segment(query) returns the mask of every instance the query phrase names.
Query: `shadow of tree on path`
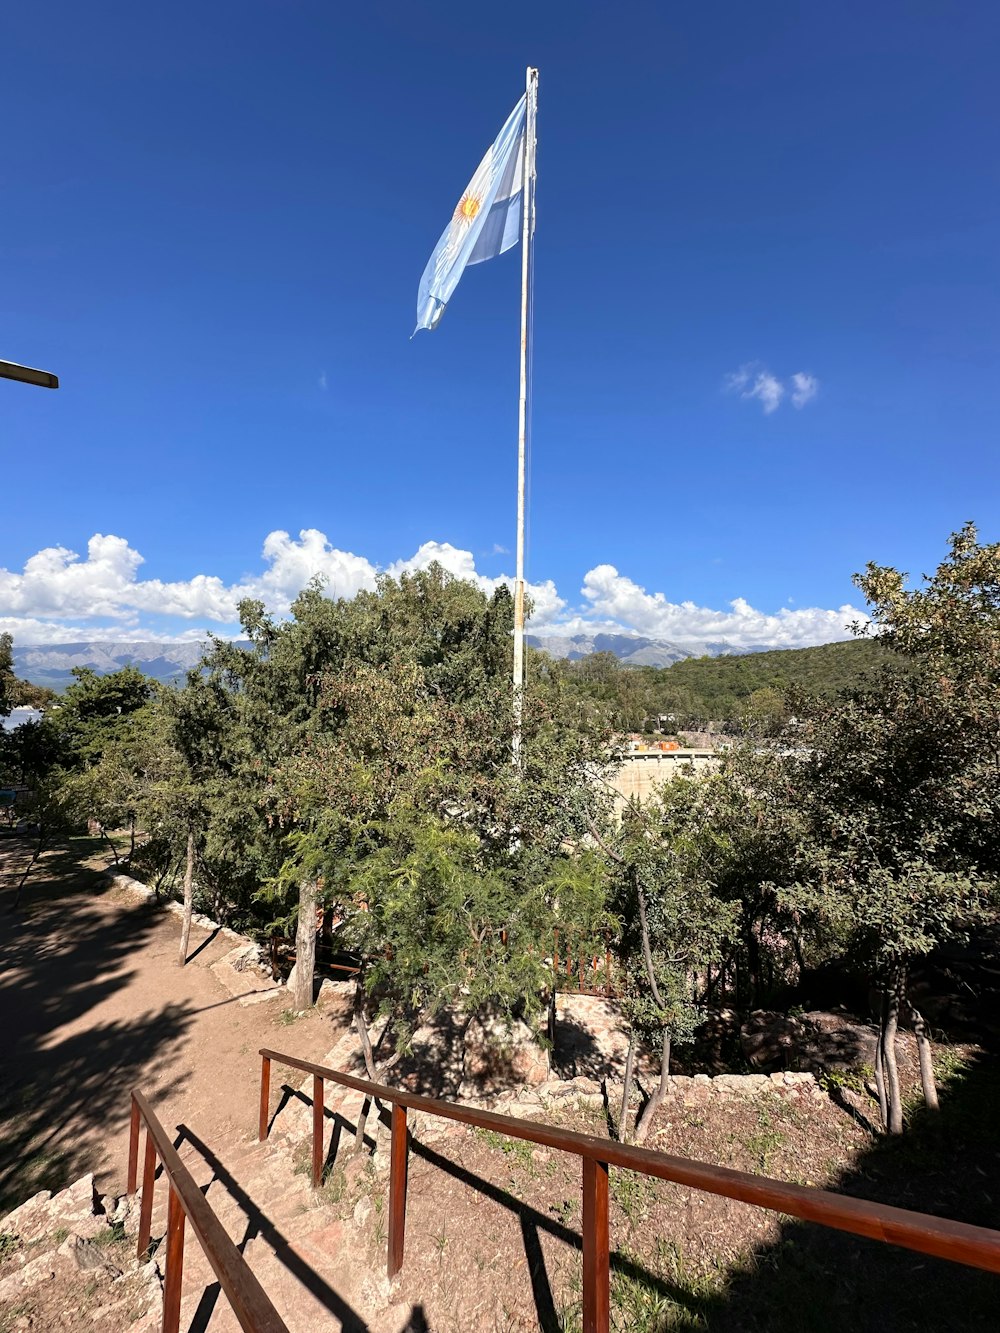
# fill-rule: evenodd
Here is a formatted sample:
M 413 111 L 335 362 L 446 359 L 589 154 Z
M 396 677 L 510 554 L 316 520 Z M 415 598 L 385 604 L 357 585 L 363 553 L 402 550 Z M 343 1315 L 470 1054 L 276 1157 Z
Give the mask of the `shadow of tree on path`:
M 50 853 L 34 871 L 16 914 L 9 909 L 13 891 L 0 895 L 0 1024 L 5 1035 L 5 1072 L 0 1089 L 0 1211 L 6 1211 L 40 1188 L 59 1189 L 93 1166 L 110 1124 L 123 1125 L 129 1114 L 129 1089 L 140 1075 L 146 1084 L 167 1074 L 194 1013 L 173 1003 L 123 1018 L 87 1025 L 87 1014 L 135 979 L 130 960 L 160 921 L 156 905 L 105 900 L 110 891 L 99 873 L 80 868 L 73 844 Z

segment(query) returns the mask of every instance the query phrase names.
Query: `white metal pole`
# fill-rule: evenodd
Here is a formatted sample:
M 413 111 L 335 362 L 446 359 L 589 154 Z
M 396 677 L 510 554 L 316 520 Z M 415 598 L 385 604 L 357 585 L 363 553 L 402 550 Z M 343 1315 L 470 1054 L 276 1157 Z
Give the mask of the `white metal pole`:
M 534 220 L 535 138 L 538 70 L 529 67 L 526 72 L 526 111 L 522 185 L 522 277 L 520 343 L 520 392 L 519 396 L 516 558 L 514 606 L 512 755 L 515 766 L 520 767 L 521 757 L 524 681 L 524 556 L 525 512 L 526 428 L 528 416 L 529 304 L 530 269 Z

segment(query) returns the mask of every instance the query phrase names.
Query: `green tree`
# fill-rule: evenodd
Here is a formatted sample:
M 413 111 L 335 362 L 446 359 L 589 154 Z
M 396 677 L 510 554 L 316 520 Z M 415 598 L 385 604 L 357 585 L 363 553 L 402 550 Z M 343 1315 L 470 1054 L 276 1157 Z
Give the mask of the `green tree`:
M 654 1114 L 667 1093 L 672 1047 L 690 1041 L 703 1013 L 696 987 L 697 972 L 719 962 L 739 923 L 740 904 L 723 898 L 716 888 L 730 850 L 723 826 L 718 825 L 720 778 L 677 778 L 665 784 L 641 805 L 633 800 L 625 809 L 619 830 L 597 839 L 609 862 L 612 879 L 611 907 L 620 925 L 618 948 L 625 985 L 625 1007 L 632 1028 L 619 1126 L 620 1137 L 624 1135 L 637 1040 L 643 1040 L 660 1049 L 659 1085 L 647 1100 L 634 1129 L 634 1140 L 641 1143 L 646 1137 Z
M 119 863 L 118 848 L 111 833 L 126 826 L 130 832 L 129 856 L 135 851 L 137 813 L 145 773 L 157 760 L 155 683 L 131 666 L 103 676 L 87 668 L 74 669 L 74 683 L 66 690 L 61 706 L 46 720 L 59 733 L 70 759 L 64 779 L 64 798 L 68 813 L 79 823 L 94 821 L 109 847 L 115 864 Z
M 0 718 L 8 715 L 15 702 L 15 692 L 17 683 L 13 670 L 13 658 L 12 654 L 13 640 L 9 633 L 1 633 L 0 638 Z
M 418 1021 L 460 990 L 507 1013 L 539 1002 L 555 904 L 547 886 L 568 845 L 585 831 L 586 808 L 599 802 L 591 772 L 606 743 L 606 732 L 581 722 L 575 696 L 567 690 L 561 668 L 541 655 L 531 656 L 522 770 L 515 774 L 510 761 L 510 599 L 505 589 L 488 599 L 478 589 L 434 569 L 398 581 L 387 580 L 340 611 L 340 661 L 311 677 L 312 704 L 286 751 L 273 763 L 264 799 L 274 825 L 284 830 L 285 859 L 268 893 L 286 901 L 308 884 L 344 918 L 343 937 L 366 958 L 363 980 L 389 1022 L 399 1050 Z M 421 949 L 434 951 L 420 965 L 420 978 L 410 967 L 383 967 L 384 957 L 417 959 Z M 423 977 L 434 977 L 434 1001 Z
M 811 917 L 817 929 L 839 939 L 855 959 L 864 959 L 883 996 L 877 1073 L 884 1121 L 891 1133 L 902 1130 L 902 1109 L 895 1055 L 897 1022 L 911 1014 L 917 1036 L 925 1098 L 932 1108 L 937 1100 L 923 1018 L 909 1003 L 908 972 L 914 960 L 949 940 L 963 939 L 996 914 L 996 886 L 1000 857 L 1000 544 L 981 545 L 971 523 L 951 538 L 949 555 L 920 588 L 907 589 L 905 576 L 893 568 L 871 565 L 855 579 L 871 605 L 870 632 L 905 663 L 905 671 L 885 669 L 866 685 L 825 706 L 816 705 L 807 721 L 800 758 L 789 760 L 789 778 L 805 822 L 799 885 L 785 891 L 785 900 Z

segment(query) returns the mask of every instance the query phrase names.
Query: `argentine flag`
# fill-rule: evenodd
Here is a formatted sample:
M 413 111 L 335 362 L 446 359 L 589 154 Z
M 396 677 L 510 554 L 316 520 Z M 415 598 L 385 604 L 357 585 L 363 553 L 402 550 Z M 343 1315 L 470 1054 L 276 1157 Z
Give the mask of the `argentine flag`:
M 419 284 L 416 329 L 432 330 L 438 325 L 448 302 L 467 265 L 480 263 L 504 252 L 516 244 L 521 233 L 521 202 L 525 129 L 526 97 L 522 96 L 461 197 L 449 222 L 427 264 Z

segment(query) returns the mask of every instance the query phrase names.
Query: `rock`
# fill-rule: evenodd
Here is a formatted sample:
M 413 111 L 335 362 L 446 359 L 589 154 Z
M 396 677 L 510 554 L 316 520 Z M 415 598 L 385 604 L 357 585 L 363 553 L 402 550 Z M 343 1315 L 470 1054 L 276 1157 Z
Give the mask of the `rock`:
M 629 1041 L 628 1024 L 623 1020 L 620 1003 L 605 998 L 560 992 L 556 998 L 555 1045 L 552 1059 L 555 1066 L 565 1074 L 587 1073 L 597 1077 L 622 1078 L 624 1071 Z
M 573 1090 L 574 1094 L 581 1097 L 588 1097 L 597 1096 L 603 1100 L 603 1092 L 601 1083 L 597 1080 L 583 1075 L 579 1075 L 570 1080 L 569 1085 Z
M 717 1092 L 729 1093 L 747 1096 L 757 1095 L 765 1089 L 770 1089 L 770 1081 L 766 1075 L 750 1075 L 720 1074 L 712 1080 L 713 1089 Z
M 362 1196 L 358 1201 L 354 1209 L 353 1214 L 354 1221 L 357 1226 L 362 1227 L 366 1224 L 371 1213 L 373 1206 L 370 1197 L 366 1196 Z
M 0 1232 L 16 1235 L 26 1244 L 39 1240 L 60 1229 L 92 1235 L 102 1224 L 103 1218 L 95 1216 L 100 1207 L 95 1191 L 93 1174 L 89 1174 L 55 1195 L 43 1190 L 0 1220 Z
M 345 1003 L 352 1002 L 357 984 L 354 980 L 343 981 L 324 978 L 321 982 L 318 994 L 318 999 L 339 1000 Z
M 17 1236 L 25 1243 L 30 1242 L 44 1235 L 48 1229 L 49 1203 L 52 1197 L 51 1191 L 45 1190 L 33 1196 L 0 1220 L 0 1233 Z
M 128 1311 L 130 1306 L 135 1304 L 128 1298 L 126 1298 L 100 1307 L 91 1314 L 91 1319 L 94 1324 L 97 1324 L 104 1320 L 108 1319 L 111 1315 Z
M 545 1082 L 549 1075 L 548 1055 L 525 1022 L 517 1021 L 508 1026 L 498 1020 L 473 1018 L 465 1031 L 465 1054 L 463 1087 L 468 1083 L 484 1091 L 517 1085 L 534 1088 Z
M 753 1066 L 764 1071 L 781 1070 L 819 1072 L 857 1068 L 861 1064 L 874 1062 L 877 1033 L 874 1027 L 841 1014 L 817 1011 L 796 1016 L 757 1010 L 740 1029 L 740 1042 L 744 1055 Z
M 225 956 L 231 967 L 238 972 L 244 972 L 252 969 L 258 970 L 263 966 L 259 947 L 252 944 L 234 949 Z
M 121 1275 L 122 1269 L 110 1263 L 101 1249 L 91 1240 L 72 1235 L 59 1246 L 58 1253 L 73 1260 L 77 1268 L 83 1271 L 99 1269 L 116 1278 Z
M 60 1266 L 60 1254 L 54 1249 L 42 1254 L 26 1263 L 20 1268 L 0 1281 L 0 1308 L 21 1294 L 29 1292 L 43 1283 L 52 1280 Z

